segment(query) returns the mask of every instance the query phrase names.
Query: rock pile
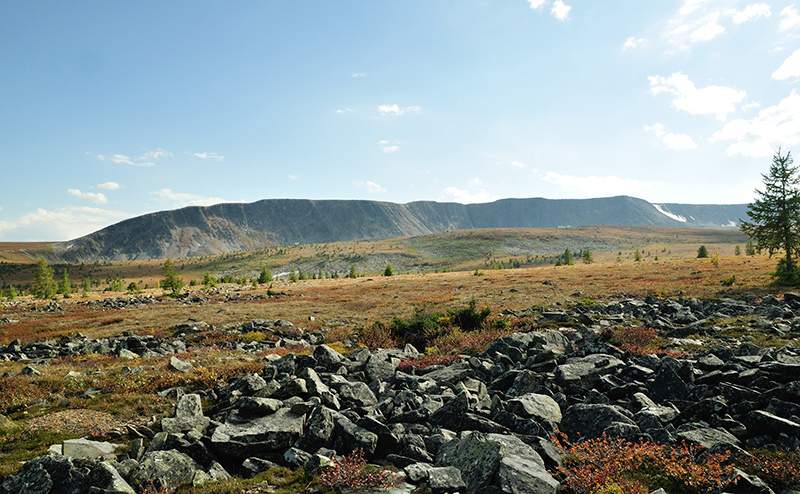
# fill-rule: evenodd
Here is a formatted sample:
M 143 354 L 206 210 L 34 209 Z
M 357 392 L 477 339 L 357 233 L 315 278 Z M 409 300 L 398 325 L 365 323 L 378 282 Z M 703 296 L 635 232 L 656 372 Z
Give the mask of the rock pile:
M 182 482 L 200 483 L 233 475 L 251 476 L 277 465 L 315 469 L 359 449 L 372 462 L 400 467 L 406 478 L 393 492 L 410 492 L 420 485 L 434 493 L 555 493 L 561 488 L 550 472 L 562 460 L 550 437 L 559 430 L 573 439 L 607 436 L 672 444 L 686 443 L 745 456 L 754 448 L 800 449 L 800 352 L 793 347 L 761 348 L 744 340 L 681 358 L 660 353 L 634 357 L 604 342 L 600 336 L 609 318 L 635 318 L 683 334 L 683 325 L 716 318 L 716 314 L 761 315 L 760 324 L 772 331 L 796 331 L 794 312 L 800 313 L 800 298 L 758 303 L 624 300 L 586 310 L 541 313 L 542 319 L 585 320 L 586 326 L 514 334 L 496 340 L 486 352 L 447 365 L 433 366 L 409 373 L 397 369 L 400 362 L 419 355 L 414 348 L 375 350 L 360 348 L 345 356 L 320 343 L 310 355 L 269 356 L 260 373 L 247 375 L 210 389 L 178 396 L 174 417 L 161 419 L 159 430 L 113 461 L 44 457 L 27 463 L 19 474 L 3 480 L 0 493 L 54 492 L 48 485 L 63 485 L 63 492 L 129 492 L 128 488 L 153 482 L 154 487 L 173 487 Z M 756 486 L 760 480 L 742 475 L 738 489 Z M 40 490 L 24 490 L 36 480 Z M 201 402 L 212 404 L 204 412 Z

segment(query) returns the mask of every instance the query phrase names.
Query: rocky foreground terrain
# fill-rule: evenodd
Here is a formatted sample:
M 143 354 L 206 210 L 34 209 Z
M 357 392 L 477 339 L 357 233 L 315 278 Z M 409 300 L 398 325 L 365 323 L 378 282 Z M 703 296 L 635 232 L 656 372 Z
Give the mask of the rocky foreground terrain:
M 694 299 L 619 299 L 606 304 L 513 313 L 535 319 L 543 329 L 499 338 L 483 354 L 460 357 L 452 363 L 416 368 L 406 362 L 419 356 L 417 349 L 357 349 L 344 356 L 323 343 L 325 335 L 315 334 L 272 342 L 235 343 L 242 349 L 256 351 L 275 345 L 309 344 L 310 354 L 269 355 L 260 371 L 193 393 L 174 388 L 175 415 L 127 431 L 134 440 L 130 451 L 117 455 L 101 449 L 88 454 L 42 456 L 25 464 L 18 473 L 0 481 L 0 493 L 132 493 L 142 485 L 167 490 L 184 483 L 202 484 L 235 476 L 250 477 L 277 465 L 322 472 L 333 459 L 360 450 L 371 463 L 397 467 L 395 493 L 556 493 L 565 479 L 553 477 L 564 459 L 553 440 L 561 432 L 574 442 L 606 436 L 678 446 L 683 442 L 704 448 L 702 454 L 730 452 L 732 462 L 760 449 L 797 451 L 800 446 L 800 351 L 792 346 L 761 348 L 750 334 L 785 336 L 800 335 L 800 295 L 786 294 L 783 299 L 706 301 Z M 32 372 L 52 358 L 85 353 L 104 353 L 127 357 L 177 354 L 192 346 L 186 335 L 211 330 L 210 325 L 195 321 L 174 326 L 174 337 L 162 339 L 131 334 L 99 340 L 79 337 L 23 345 L 16 341 L 0 350 L 0 359 L 32 361 L 23 372 Z M 657 327 L 667 340 L 661 351 L 637 355 L 609 343 L 608 327 Z M 763 480 L 734 468 L 720 489 L 724 492 L 774 492 Z M 242 332 L 281 330 L 288 322 L 253 320 L 235 329 Z M 191 362 L 172 357 L 169 372 L 189 371 Z M 62 454 L 77 449 L 64 443 Z

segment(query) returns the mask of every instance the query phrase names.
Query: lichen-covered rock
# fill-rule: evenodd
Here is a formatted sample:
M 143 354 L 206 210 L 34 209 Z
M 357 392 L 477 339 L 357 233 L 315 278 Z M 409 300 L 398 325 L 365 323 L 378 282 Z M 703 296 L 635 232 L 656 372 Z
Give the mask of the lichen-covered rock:
M 245 458 L 267 452 L 284 451 L 302 435 L 304 430 L 304 417 L 293 413 L 289 409 L 283 408 L 273 414 L 240 423 L 232 423 L 228 422 L 216 428 L 211 438 L 212 447 L 221 454 L 237 458 Z
M 82 494 L 95 489 L 99 492 L 113 492 L 123 494 L 135 494 L 134 489 L 122 478 L 117 470 L 109 464 L 103 461 L 92 459 L 72 459 L 62 456 L 41 456 L 25 463 L 17 474 L 6 477 L 0 485 L 0 494 L 47 494 L 51 493 L 66 494 Z
M 195 475 L 196 471 L 201 470 L 200 466 L 186 454 L 173 450 L 147 452 L 144 456 L 138 466 L 131 474 L 130 482 L 138 488 L 148 488 L 152 486 L 156 489 L 173 490 L 183 483 L 191 482 Z

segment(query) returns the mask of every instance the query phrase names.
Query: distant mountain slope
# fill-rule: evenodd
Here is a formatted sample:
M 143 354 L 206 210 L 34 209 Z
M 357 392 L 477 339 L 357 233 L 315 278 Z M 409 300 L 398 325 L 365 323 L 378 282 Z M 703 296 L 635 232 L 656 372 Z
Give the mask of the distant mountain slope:
M 536 228 L 599 225 L 637 225 L 691 227 L 727 227 L 745 215 L 746 205 L 706 205 L 654 204 L 624 195 L 610 198 L 553 200 L 540 198 L 500 200 L 492 203 L 467 205 L 426 201 L 404 204 L 359 200 L 322 200 L 270 199 L 248 204 L 222 204 L 206 207 L 191 207 L 148 214 L 126 220 L 75 240 L 54 245 L 53 254 L 61 260 L 71 262 L 116 261 L 218 254 L 278 244 L 314 243 L 424 235 L 449 230 L 484 228 Z

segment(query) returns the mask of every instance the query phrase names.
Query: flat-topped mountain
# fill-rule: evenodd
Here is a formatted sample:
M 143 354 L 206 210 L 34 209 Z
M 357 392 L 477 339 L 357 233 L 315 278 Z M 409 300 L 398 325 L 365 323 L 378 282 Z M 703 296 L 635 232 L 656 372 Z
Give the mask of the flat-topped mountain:
M 592 225 L 629 225 L 715 228 L 736 226 L 746 214 L 746 205 L 704 205 L 654 204 L 627 195 L 608 198 L 586 199 L 505 199 L 483 204 L 464 204 L 422 201 L 405 204 L 360 200 L 322 200 L 270 199 L 249 203 L 227 203 L 204 207 L 191 207 L 147 214 L 120 222 L 78 239 L 54 245 L 54 255 L 67 262 L 120 261 L 210 255 L 276 245 L 289 245 L 297 243 L 318 243 L 424 235 L 451 230 L 490 228 L 545 228 Z

